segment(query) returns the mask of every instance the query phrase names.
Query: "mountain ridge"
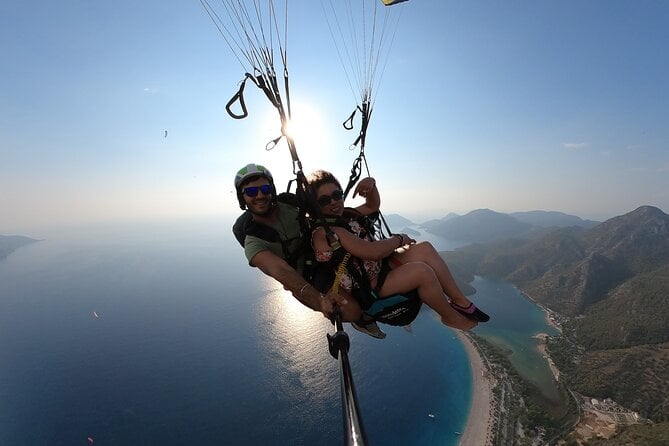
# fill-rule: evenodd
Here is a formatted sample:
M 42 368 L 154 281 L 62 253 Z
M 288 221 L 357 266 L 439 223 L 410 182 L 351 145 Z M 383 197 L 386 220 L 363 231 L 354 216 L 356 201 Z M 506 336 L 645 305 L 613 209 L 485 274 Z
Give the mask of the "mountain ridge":
M 486 242 L 494 240 L 499 240 L 510 237 L 535 237 L 544 233 L 549 230 L 561 227 L 574 227 L 591 228 L 601 223 L 589 220 L 584 220 L 579 217 L 555 211 L 537 211 L 517 212 L 506 214 L 487 209 L 476 209 L 462 216 L 452 213 L 441 219 L 431 220 L 421 224 L 423 228 L 436 235 L 452 240 L 474 243 Z
M 470 245 L 448 253 L 449 263 L 473 275 L 490 276 L 509 281 L 537 302 L 565 317 L 561 342 L 555 339 L 549 349 L 569 383 L 577 392 L 602 398 L 609 397 L 657 422 L 669 420 L 669 391 L 667 369 L 657 364 L 669 364 L 669 222 L 669 215 L 652 206 L 642 206 L 626 214 L 612 218 L 592 228 L 566 227 L 553 230 L 535 238 L 518 237 Z M 644 352 L 654 356 L 641 361 Z

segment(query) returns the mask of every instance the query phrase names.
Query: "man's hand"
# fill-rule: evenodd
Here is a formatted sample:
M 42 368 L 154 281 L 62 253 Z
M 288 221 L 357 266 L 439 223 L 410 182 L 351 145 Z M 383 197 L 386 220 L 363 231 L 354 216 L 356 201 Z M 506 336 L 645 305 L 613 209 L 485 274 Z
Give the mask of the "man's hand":
M 320 310 L 326 318 L 330 319 L 336 307 L 338 307 L 342 317 L 342 322 L 351 322 L 358 321 L 362 316 L 362 311 L 356 299 L 341 288 L 338 295 L 329 291 L 321 300 L 321 306 Z
M 348 304 L 348 299 L 344 296 L 330 291 L 322 297 L 321 302 L 321 311 L 326 318 L 330 319 L 334 310 L 334 306 L 342 307 Z

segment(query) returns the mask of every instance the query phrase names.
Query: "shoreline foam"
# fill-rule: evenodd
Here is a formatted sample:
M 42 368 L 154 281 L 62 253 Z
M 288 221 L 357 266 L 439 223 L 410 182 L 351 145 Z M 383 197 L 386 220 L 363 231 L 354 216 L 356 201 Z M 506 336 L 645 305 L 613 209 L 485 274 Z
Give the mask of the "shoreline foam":
M 490 444 L 491 426 L 492 417 L 491 412 L 492 408 L 491 403 L 492 394 L 490 381 L 488 377 L 488 369 L 484 364 L 481 356 L 470 338 L 460 331 L 455 330 L 456 334 L 463 344 L 470 362 L 472 371 L 472 378 L 473 394 L 465 428 L 458 444 L 461 446 L 482 446 Z

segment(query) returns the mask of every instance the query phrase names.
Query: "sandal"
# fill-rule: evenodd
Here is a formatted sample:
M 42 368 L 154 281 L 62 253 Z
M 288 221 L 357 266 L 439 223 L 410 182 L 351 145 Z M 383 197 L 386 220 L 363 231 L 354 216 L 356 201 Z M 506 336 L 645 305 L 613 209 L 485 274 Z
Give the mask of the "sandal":
M 374 319 L 367 320 L 364 315 L 360 320 L 355 322 L 351 322 L 352 327 L 361 332 L 378 339 L 385 339 L 386 335 L 378 326 Z

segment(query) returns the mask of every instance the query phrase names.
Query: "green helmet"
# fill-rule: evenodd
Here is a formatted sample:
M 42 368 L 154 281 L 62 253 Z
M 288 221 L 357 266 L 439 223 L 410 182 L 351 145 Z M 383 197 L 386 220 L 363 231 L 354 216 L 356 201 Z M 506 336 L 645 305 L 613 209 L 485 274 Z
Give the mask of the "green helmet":
M 242 193 L 241 186 L 252 179 L 258 177 L 263 177 L 267 179 L 274 188 L 274 180 L 272 174 L 268 169 L 261 165 L 251 163 L 238 170 L 235 176 L 234 183 L 240 207 L 243 211 L 246 207 L 246 205 Z M 273 200 L 276 195 L 273 190 Z
M 250 163 L 244 167 L 239 170 L 236 174 L 234 182 L 235 186 L 235 189 L 239 189 L 240 186 L 245 182 L 257 176 L 262 176 L 266 178 L 273 184 L 273 177 L 271 173 L 268 169 L 261 165 Z

